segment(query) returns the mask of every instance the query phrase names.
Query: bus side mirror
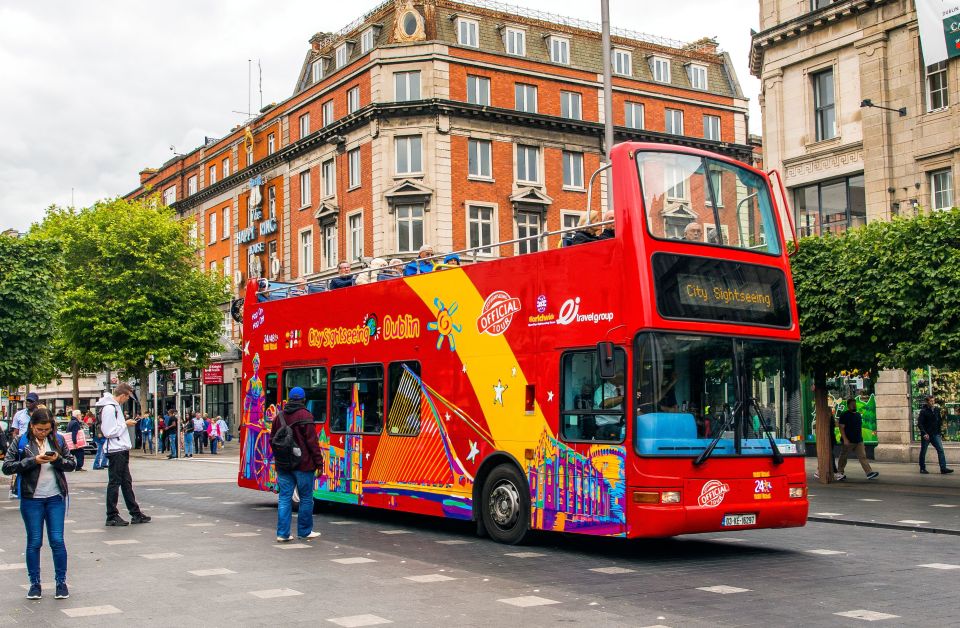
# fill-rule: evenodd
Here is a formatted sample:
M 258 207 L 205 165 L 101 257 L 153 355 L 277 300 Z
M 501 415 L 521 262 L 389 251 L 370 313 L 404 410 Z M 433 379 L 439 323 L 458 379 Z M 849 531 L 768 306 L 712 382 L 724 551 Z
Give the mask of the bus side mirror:
M 600 375 L 602 379 L 609 379 L 613 378 L 615 373 L 614 352 L 614 344 L 611 342 L 600 342 L 597 346 L 597 356 L 599 365 Z

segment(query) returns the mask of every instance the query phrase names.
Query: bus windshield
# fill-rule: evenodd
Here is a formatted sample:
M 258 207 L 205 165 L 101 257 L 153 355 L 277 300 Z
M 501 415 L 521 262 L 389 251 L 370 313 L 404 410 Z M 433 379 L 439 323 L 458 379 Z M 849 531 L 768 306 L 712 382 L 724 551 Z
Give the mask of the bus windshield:
M 729 163 L 700 156 L 661 152 L 638 152 L 635 157 L 641 184 L 649 232 L 656 238 L 686 241 L 753 250 L 770 254 L 780 254 L 780 248 L 774 207 L 764 178 L 749 170 Z
M 802 453 L 793 438 L 801 433 L 798 346 L 790 343 L 724 337 L 655 333 L 642 333 L 636 339 L 636 449 L 642 455 L 699 456 L 720 435 L 712 456 L 747 455 L 772 455 L 771 437 L 782 455 Z

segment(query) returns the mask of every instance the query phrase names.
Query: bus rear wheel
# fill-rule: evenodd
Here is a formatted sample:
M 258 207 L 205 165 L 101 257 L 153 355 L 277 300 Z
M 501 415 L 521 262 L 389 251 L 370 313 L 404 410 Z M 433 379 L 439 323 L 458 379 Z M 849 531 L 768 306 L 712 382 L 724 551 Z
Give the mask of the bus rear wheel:
M 495 468 L 486 479 L 481 496 L 481 514 L 484 526 L 491 538 L 498 542 L 511 545 L 518 544 L 524 540 L 529 530 L 530 511 L 529 494 L 526 482 L 521 473 L 512 465 L 504 464 Z

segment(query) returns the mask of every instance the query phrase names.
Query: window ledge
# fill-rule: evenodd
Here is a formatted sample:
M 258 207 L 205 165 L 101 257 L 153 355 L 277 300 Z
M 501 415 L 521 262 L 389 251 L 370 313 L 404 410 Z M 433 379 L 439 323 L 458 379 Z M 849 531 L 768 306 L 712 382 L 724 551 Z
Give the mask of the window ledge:
M 299 207 L 298 211 L 303 211 L 301 210 L 309 209 L 311 206 L 311 204 L 307 204 L 305 205 L 301 205 L 303 206 Z
M 421 172 L 397 173 L 393 174 L 393 178 L 397 179 L 410 178 L 423 178 L 425 175 L 425 173 L 421 171 Z
M 841 144 L 842 142 L 842 137 L 838 134 L 837 136 L 827 139 L 810 142 L 805 144 L 805 150 L 815 150 Z
M 491 177 L 487 177 L 474 175 L 468 175 L 468 181 L 472 181 L 486 183 L 494 183 L 495 179 Z
M 941 117 L 949 111 L 949 105 L 936 109 L 930 110 L 926 110 L 924 113 L 925 116 Z
M 570 186 L 562 186 L 562 190 L 568 192 L 582 193 L 586 193 L 586 189 L 582 187 Z
M 351 191 L 359 189 L 362 187 L 362 184 L 359 184 L 355 185 L 350 187 L 349 186 L 347 191 Z

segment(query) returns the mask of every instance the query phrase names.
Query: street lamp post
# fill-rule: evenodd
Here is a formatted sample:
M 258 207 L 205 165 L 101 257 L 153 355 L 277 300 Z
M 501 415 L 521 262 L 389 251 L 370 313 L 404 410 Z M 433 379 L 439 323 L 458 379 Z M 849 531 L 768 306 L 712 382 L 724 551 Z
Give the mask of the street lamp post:
M 604 162 L 610 164 L 610 152 L 614 143 L 612 84 L 610 21 L 609 0 L 601 0 L 601 22 L 603 73 L 604 117 Z M 606 189 L 607 210 L 613 210 L 613 183 L 609 173 L 604 173 L 607 182 Z M 592 208 L 587 208 L 588 214 Z

